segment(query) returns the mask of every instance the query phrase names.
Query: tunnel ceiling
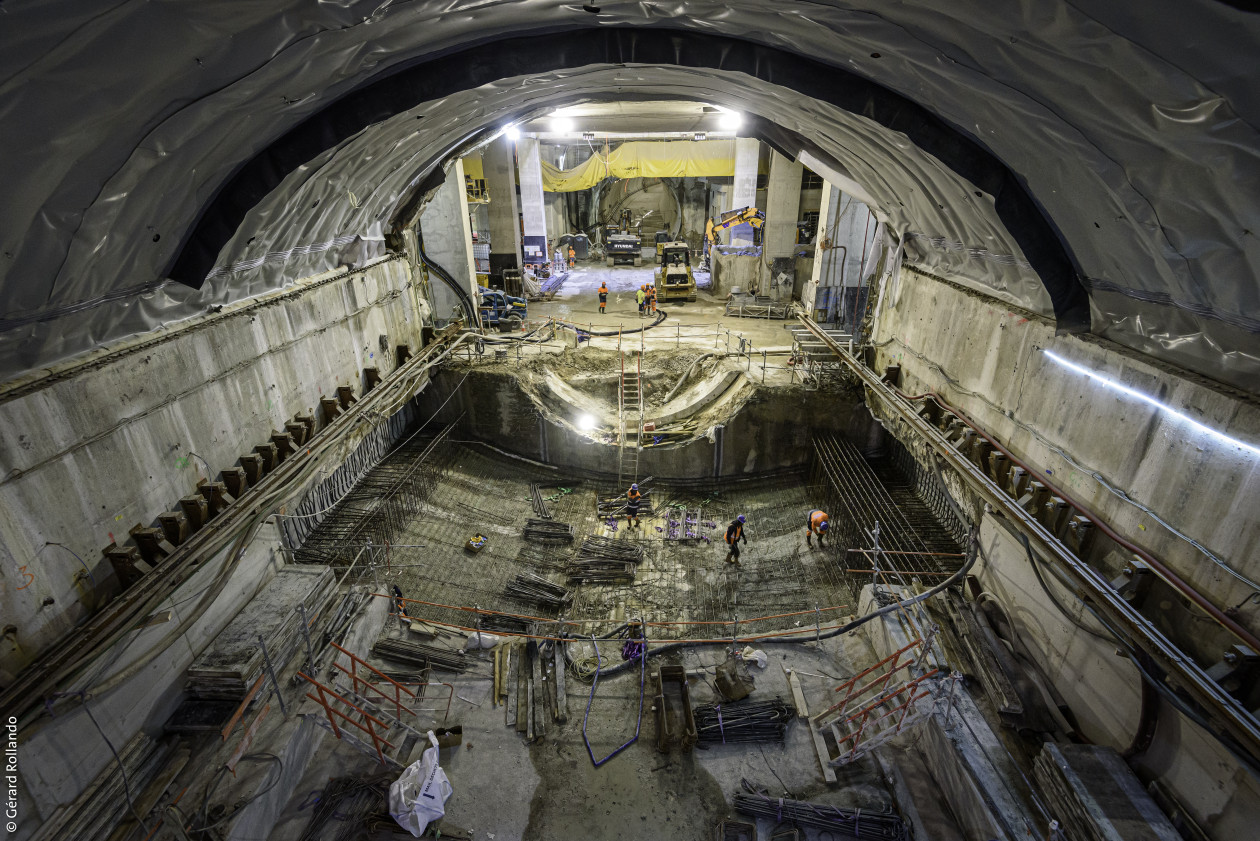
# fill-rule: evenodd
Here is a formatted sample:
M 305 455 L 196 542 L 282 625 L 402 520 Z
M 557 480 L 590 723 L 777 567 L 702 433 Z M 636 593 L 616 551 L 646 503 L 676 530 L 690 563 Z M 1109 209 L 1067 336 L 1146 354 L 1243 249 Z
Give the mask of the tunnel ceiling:
M 327 268 L 360 263 L 384 251 L 384 234 L 413 208 L 430 169 L 506 123 L 580 101 L 683 98 L 745 110 L 753 133 L 792 155 L 806 151 L 816 167 L 864 197 L 904 240 L 907 262 L 1008 302 L 1252 392 L 1260 378 L 1260 165 L 1260 93 L 1254 70 L 1260 18 L 1220 2 L 1020 2 L 995 8 L 979 1 L 882 3 L 761 2 L 599 3 L 599 12 L 545 2 L 187 2 L 102 4 L 47 1 L 5 4 L 0 100 L 5 200 L 0 206 L 0 376 L 13 377 L 110 340 L 142 333 Z

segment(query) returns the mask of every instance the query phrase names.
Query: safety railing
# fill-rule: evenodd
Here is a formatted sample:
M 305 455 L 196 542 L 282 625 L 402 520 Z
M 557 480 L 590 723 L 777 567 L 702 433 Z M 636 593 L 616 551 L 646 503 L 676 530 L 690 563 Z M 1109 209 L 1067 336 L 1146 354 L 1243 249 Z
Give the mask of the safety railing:
M 389 677 L 346 649 L 335 643 L 329 643 L 332 647 L 348 657 L 351 665 L 349 669 L 339 663 L 334 663 L 333 667 L 350 678 L 353 692 L 357 695 L 375 702 L 377 698 L 393 706 L 395 718 L 406 723 L 405 715 L 416 719 L 418 713 L 443 711 L 443 722 L 448 719 L 454 688 L 451 683 L 430 681 L 422 682 L 400 682 Z M 444 686 L 448 691 L 445 708 L 433 707 L 420 707 L 416 704 L 424 699 L 426 690 L 429 686 Z M 392 694 L 359 673 L 360 667 L 379 679 L 384 685 L 392 690 Z
M 325 686 L 303 672 L 299 672 L 299 676 L 306 680 L 315 690 L 317 694 L 306 693 L 306 697 L 316 702 L 323 708 L 331 730 L 338 739 L 343 738 L 343 726 L 348 725 L 366 734 L 382 765 L 388 764 L 386 758 L 388 750 L 396 747 L 387 737 L 391 729 L 391 726 L 329 687 Z M 344 711 L 337 704 L 344 706 Z

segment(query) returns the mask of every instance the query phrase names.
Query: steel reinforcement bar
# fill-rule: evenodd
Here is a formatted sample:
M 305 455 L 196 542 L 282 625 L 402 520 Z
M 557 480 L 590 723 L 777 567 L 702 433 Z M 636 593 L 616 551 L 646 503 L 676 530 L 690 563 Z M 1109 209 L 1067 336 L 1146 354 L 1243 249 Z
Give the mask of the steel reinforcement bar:
M 1025 535 L 1036 552 L 1059 566 L 1088 597 L 1093 608 L 1108 620 L 1108 624 L 1126 635 L 1134 646 L 1147 654 L 1178 688 L 1191 695 L 1213 723 L 1230 736 L 1240 748 L 1253 756 L 1260 756 L 1260 722 L 1237 700 L 1207 674 L 1193 659 L 1129 604 L 1099 573 L 1080 559 L 1064 544 L 1026 511 L 973 462 L 957 450 L 935 426 L 921 416 L 875 373 L 833 340 L 809 318 L 801 317 L 801 321 L 865 386 L 867 393 L 920 437 L 990 506 Z

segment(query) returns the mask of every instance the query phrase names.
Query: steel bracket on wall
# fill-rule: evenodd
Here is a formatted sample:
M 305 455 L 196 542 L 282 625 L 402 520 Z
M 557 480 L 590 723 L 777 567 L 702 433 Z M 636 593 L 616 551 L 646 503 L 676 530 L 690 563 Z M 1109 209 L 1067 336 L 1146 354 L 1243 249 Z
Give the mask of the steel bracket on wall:
M 970 490 L 1028 539 L 1032 551 L 1056 565 L 1088 599 L 1093 610 L 1157 667 L 1156 672 L 1177 689 L 1193 698 L 1214 728 L 1227 735 L 1235 747 L 1251 756 L 1260 756 L 1260 723 L 1247 707 L 1139 611 L 1098 572 L 1078 557 L 1051 527 L 1065 528 L 1067 523 L 1045 515 L 1060 512 L 1048 490 L 1037 481 L 1029 482 L 1029 492 L 1017 501 L 968 455 L 951 443 L 940 429 L 920 416 L 912 404 L 904 400 L 873 371 L 829 337 L 811 320 L 802 316 L 801 320 L 864 385 L 869 399 L 878 403 L 932 448 L 955 471 Z M 1054 506 L 1053 512 L 1044 506 Z

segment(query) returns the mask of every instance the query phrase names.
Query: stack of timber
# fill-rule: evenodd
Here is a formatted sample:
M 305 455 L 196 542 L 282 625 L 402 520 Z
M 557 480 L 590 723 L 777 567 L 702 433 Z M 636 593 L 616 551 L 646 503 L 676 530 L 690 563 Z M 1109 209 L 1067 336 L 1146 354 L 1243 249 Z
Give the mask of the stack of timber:
M 336 590 L 335 578 L 330 567 L 319 565 L 290 565 L 281 569 L 270 583 L 233 619 L 210 647 L 189 666 L 187 689 L 193 697 L 205 699 L 241 700 L 266 667 L 259 637 L 265 641 L 267 652 L 277 676 L 299 649 L 305 657 L 301 612 L 297 608 L 301 604 L 310 623 L 327 614 Z
M 56 839 L 74 839 L 78 841 L 106 841 L 112 838 L 127 838 L 138 828 L 132 815 L 123 781 L 117 762 L 111 761 L 75 801 L 57 810 L 31 837 L 32 841 L 52 841 Z M 119 758 L 124 769 L 136 812 L 145 817 L 159 802 L 168 786 L 188 762 L 189 749 L 170 740 L 160 743 L 141 733 L 120 748 Z
M 1117 752 L 1110 748 L 1098 746 L 1046 743 L 1034 764 L 1034 775 L 1045 797 L 1051 818 L 1059 822 L 1066 837 L 1075 841 L 1177 841 L 1179 834 Z

